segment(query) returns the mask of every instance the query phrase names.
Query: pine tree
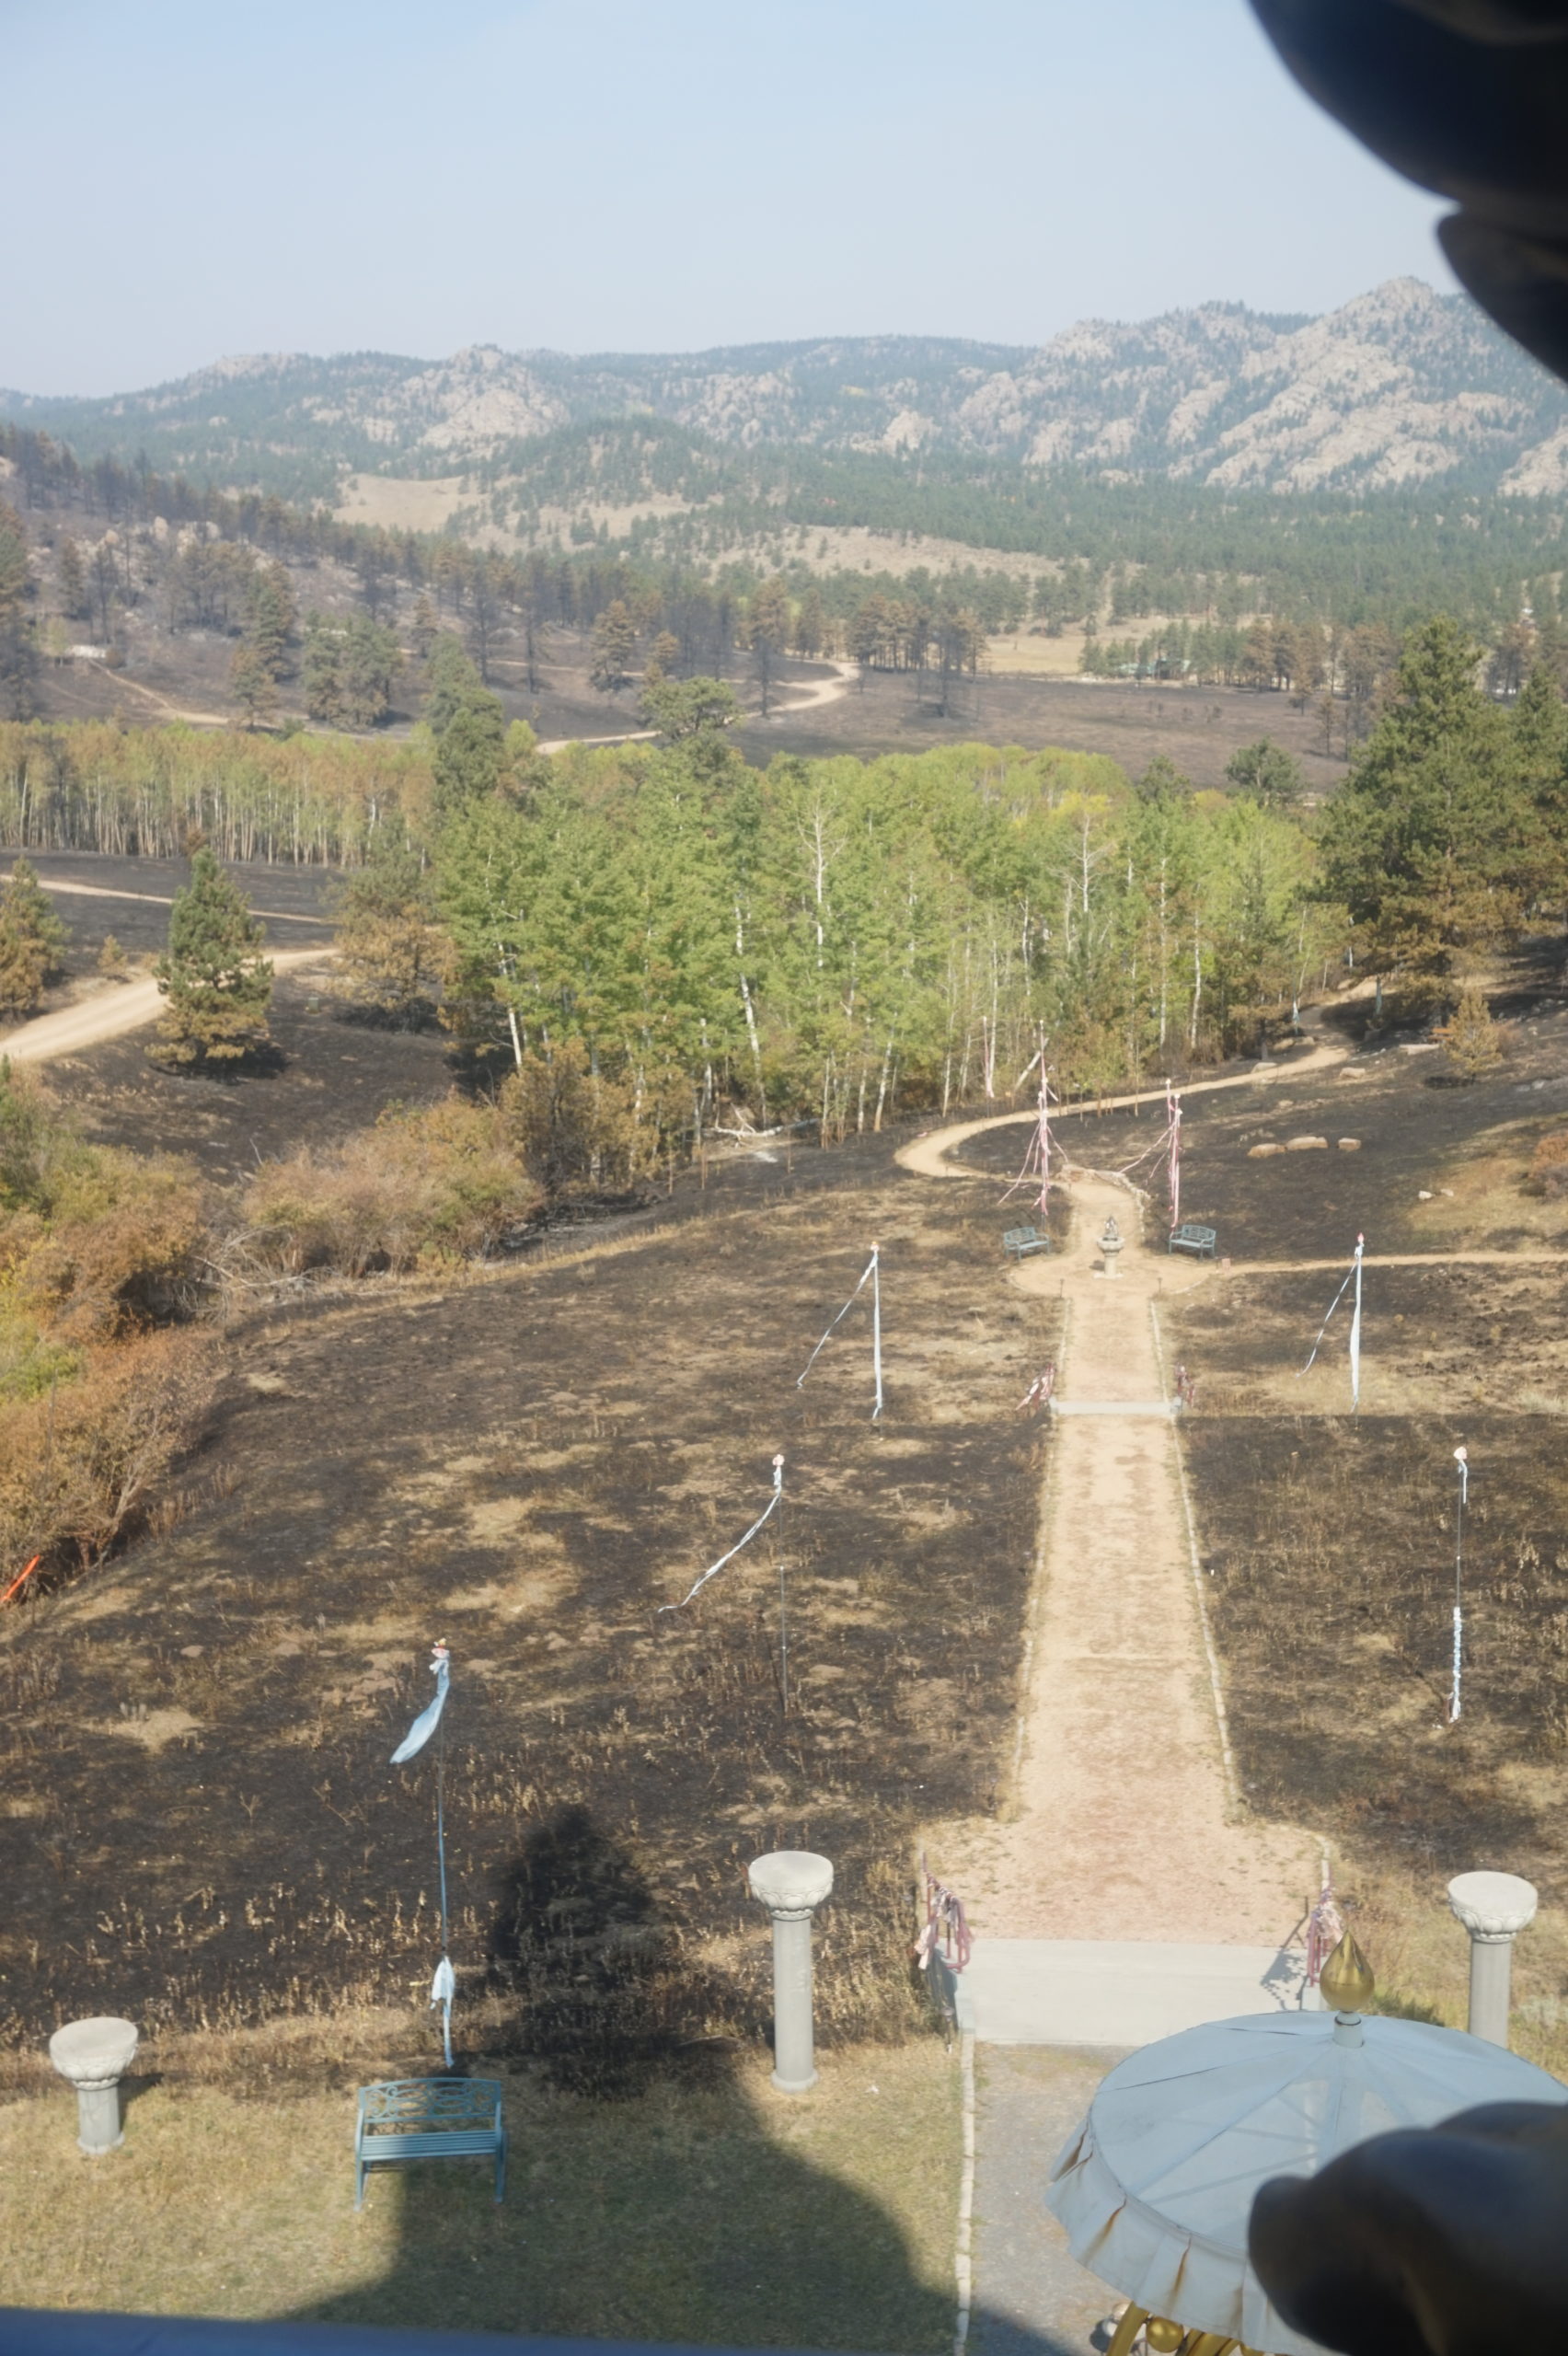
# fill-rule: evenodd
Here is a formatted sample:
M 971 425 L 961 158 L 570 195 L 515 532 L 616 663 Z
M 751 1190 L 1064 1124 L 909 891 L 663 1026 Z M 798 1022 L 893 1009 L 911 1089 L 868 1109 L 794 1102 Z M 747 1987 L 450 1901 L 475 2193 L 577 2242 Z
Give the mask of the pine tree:
M 427 659 L 439 632 L 439 626 L 434 607 L 427 592 L 421 589 L 417 598 L 410 626 L 410 639 L 416 659 L 422 663 Z
M 1290 804 L 1299 800 L 1304 786 L 1298 763 L 1286 752 L 1266 737 L 1238 750 L 1225 766 L 1225 778 L 1238 791 L 1264 804 Z
M 277 698 L 274 676 L 257 647 L 248 640 L 240 641 L 230 665 L 230 692 L 247 728 L 253 729 L 275 717 Z
M 444 631 L 433 637 L 425 663 L 426 691 L 422 710 L 422 717 L 437 739 L 442 738 L 461 708 L 488 694 L 478 671 L 456 635 Z
M 297 623 L 297 611 L 288 573 L 280 566 L 274 564 L 257 573 L 250 589 L 248 641 L 271 681 L 276 682 L 287 675 L 290 643 Z
M 383 828 L 373 837 L 366 862 L 347 878 L 338 907 L 337 941 L 342 970 L 351 996 L 396 1022 L 413 1023 L 425 1011 L 449 961 L 446 942 L 437 925 L 432 878 L 407 841 L 398 842 Z
M 86 577 L 78 545 L 73 537 L 65 537 L 60 544 L 57 567 L 58 590 L 62 613 L 68 620 L 86 619 L 89 611 Z
M 37 662 L 36 639 L 29 608 L 33 586 L 25 532 L 17 510 L 0 498 L 0 689 L 4 689 L 12 718 L 26 719 L 30 709 Z
M 601 693 L 613 694 L 627 682 L 636 641 L 636 627 L 625 601 L 616 598 L 600 613 L 592 636 L 589 676 L 592 685 Z
M 434 804 L 441 816 L 447 817 L 472 802 L 494 792 L 506 765 L 506 724 L 503 708 L 497 698 L 481 687 L 474 697 L 459 706 L 440 738 L 432 766 Z
M 264 935 L 244 895 L 204 847 L 192 857 L 189 887 L 177 895 L 171 910 L 167 950 L 153 969 L 167 1007 L 159 1025 L 156 1053 L 175 1064 L 231 1063 L 268 1042 L 267 1018 L 272 988 L 272 966 L 262 953 Z
M 1421 994 L 1438 990 L 1457 958 L 1506 936 L 1550 877 L 1553 862 L 1545 828 L 1529 798 L 1505 715 L 1475 685 L 1480 652 L 1451 619 L 1440 617 L 1411 632 L 1401 656 L 1391 695 L 1350 775 L 1329 806 L 1322 835 L 1324 885 L 1365 931 L 1370 961 L 1384 973 L 1398 972 Z
M 22 1016 L 35 1010 L 50 975 L 57 969 L 69 935 L 28 860 L 18 859 L 0 896 L 0 1011 Z
M 1486 996 L 1478 985 L 1469 984 L 1461 990 L 1454 1011 L 1435 1034 L 1442 1041 L 1449 1066 L 1461 1080 L 1473 1081 L 1494 1070 L 1504 1058 L 1504 1041 L 1500 1027 L 1492 1016 Z

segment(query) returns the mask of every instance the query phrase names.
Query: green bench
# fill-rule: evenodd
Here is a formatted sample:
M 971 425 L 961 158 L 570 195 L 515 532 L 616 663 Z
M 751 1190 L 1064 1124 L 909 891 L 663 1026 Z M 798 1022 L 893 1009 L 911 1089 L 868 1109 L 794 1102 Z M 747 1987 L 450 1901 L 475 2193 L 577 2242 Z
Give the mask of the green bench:
M 1036 1252 L 1048 1252 L 1051 1247 L 1048 1237 L 1041 1236 L 1033 1226 L 1023 1226 L 1006 1231 L 1003 1238 L 1004 1248 L 1009 1256 L 1020 1259 Z
M 1198 1256 L 1216 1257 L 1217 1236 L 1216 1229 L 1192 1222 L 1184 1222 L 1170 1232 L 1168 1243 L 1168 1253 L 1187 1252 Z
M 363 2207 L 366 2175 L 370 2166 L 430 2159 L 478 2157 L 494 2160 L 494 2200 L 499 2203 L 504 2195 L 507 2141 L 502 2106 L 502 2085 L 499 2080 L 439 2077 L 378 2083 L 359 2089 L 355 2140 L 356 2208 Z

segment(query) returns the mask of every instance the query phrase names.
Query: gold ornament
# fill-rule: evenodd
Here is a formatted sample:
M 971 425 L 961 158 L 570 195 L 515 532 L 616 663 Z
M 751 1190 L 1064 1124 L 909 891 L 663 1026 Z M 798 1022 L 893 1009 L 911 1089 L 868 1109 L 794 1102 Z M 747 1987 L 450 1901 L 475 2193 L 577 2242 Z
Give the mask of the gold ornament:
M 1187 2336 L 1185 2327 L 1172 2320 L 1151 2316 L 1145 2327 L 1146 2341 L 1154 2356 L 1174 2356 Z
M 1338 2013 L 1361 2014 L 1370 2007 L 1375 1992 L 1375 1979 L 1370 1965 L 1348 1928 L 1322 1969 L 1319 1982 L 1325 2006 Z

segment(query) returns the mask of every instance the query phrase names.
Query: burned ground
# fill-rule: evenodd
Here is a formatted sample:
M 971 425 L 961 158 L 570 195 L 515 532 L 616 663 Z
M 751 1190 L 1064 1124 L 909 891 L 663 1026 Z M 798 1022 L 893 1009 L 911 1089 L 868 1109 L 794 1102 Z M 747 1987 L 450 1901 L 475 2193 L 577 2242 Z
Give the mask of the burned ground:
M 5 2005 L 17 2036 L 112 2000 L 150 2023 L 244 2022 L 294 2008 L 408 1999 L 434 1964 L 432 1759 L 393 1772 L 387 1756 L 424 1694 L 427 1641 L 444 1634 L 457 1659 L 446 1771 L 455 1955 L 465 1996 L 527 1988 L 534 2037 L 553 2020 L 563 2063 L 591 2020 L 632 2069 L 654 2046 L 755 2030 L 766 2018 L 764 1948 L 744 1886 L 746 1858 L 771 1845 L 818 1846 L 835 1858 L 839 1891 L 822 1938 L 823 2014 L 830 2031 L 873 2033 L 900 2022 L 910 1837 L 919 1819 L 991 1807 L 1009 1739 L 1042 1441 L 1014 1410 L 1055 1334 L 1054 1311 L 1005 1289 L 995 1207 L 888 1170 L 882 1142 L 842 1191 L 749 1205 L 714 1189 L 707 1216 L 542 1265 L 476 1273 L 444 1292 L 389 1287 L 256 1319 L 225 1337 L 234 1371 L 204 1460 L 220 1491 L 169 1533 L 6 1624 Z M 861 1268 L 871 1232 L 883 1242 L 889 1409 L 873 1427 L 862 1310 L 799 1393 L 793 1377 Z M 685 1611 L 659 1614 L 761 1509 L 776 1448 L 787 1455 L 785 1519 Z M 778 1559 L 784 1562 L 790 1698 L 783 1707 Z

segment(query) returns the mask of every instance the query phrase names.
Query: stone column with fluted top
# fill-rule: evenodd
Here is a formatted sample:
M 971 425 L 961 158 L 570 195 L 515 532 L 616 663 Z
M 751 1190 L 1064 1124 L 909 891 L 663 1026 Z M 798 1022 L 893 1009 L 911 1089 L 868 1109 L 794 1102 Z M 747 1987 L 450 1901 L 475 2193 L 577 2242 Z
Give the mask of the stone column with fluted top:
M 74 2085 L 78 2096 L 78 2147 L 89 2156 L 100 2156 L 123 2143 L 119 2085 L 135 2057 L 139 2032 L 134 2025 L 121 2018 L 100 2016 L 72 2022 L 53 2033 L 49 2041 L 49 2054 L 55 2070 Z
M 1470 1935 L 1470 1966 L 1468 2028 L 1470 2035 L 1508 2047 L 1513 1939 L 1534 1920 L 1539 1896 L 1534 1887 L 1521 1877 L 1502 1872 L 1478 1871 L 1457 1876 L 1447 1885 L 1450 1910 Z
M 773 1852 L 753 1862 L 748 1872 L 751 1891 L 770 1911 L 773 1942 L 775 2068 L 771 2083 L 781 2091 L 802 2094 L 815 2083 L 813 2002 L 812 1918 L 815 1908 L 831 1894 L 833 1884 L 832 1862 L 812 1852 Z

